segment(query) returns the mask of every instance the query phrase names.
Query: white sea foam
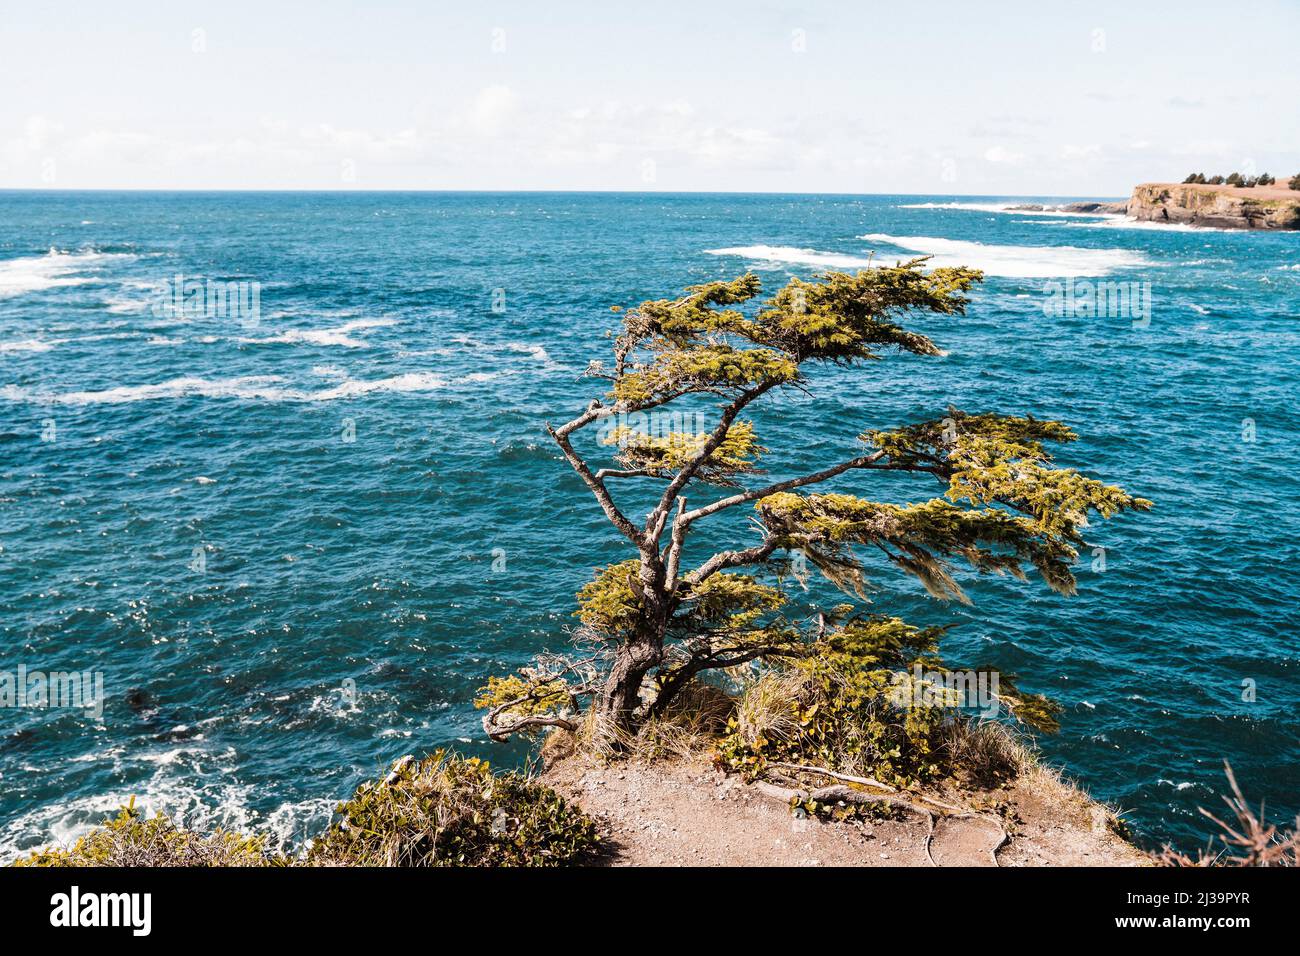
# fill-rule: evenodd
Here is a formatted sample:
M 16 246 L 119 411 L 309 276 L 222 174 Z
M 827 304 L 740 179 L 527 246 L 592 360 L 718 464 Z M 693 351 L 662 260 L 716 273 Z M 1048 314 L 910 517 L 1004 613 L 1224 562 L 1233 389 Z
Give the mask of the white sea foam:
M 14 385 L 0 387 L 0 399 L 21 402 L 52 403 L 72 405 L 117 404 L 192 397 L 280 402 L 320 402 L 351 398 L 378 392 L 408 393 L 440 390 L 454 385 L 487 382 L 504 373 L 476 373 L 451 380 L 429 372 L 409 372 L 373 380 L 347 379 L 326 389 L 312 390 L 287 386 L 282 376 L 251 376 L 216 379 L 186 376 L 158 383 L 52 394 L 37 393 Z
M 69 847 L 134 797 L 136 807 L 147 817 L 163 812 L 179 825 L 201 832 L 211 832 L 218 827 L 245 832 L 257 831 L 269 834 L 269 850 L 300 851 L 308 839 L 322 833 L 330 819 L 338 798 L 318 797 L 284 803 L 264 815 L 251 809 L 256 787 L 237 782 L 237 759 L 233 749 L 215 752 L 199 748 L 183 748 L 138 756 L 130 763 L 151 768 L 148 778 L 114 792 L 53 801 L 19 815 L 0 829 L 0 857 L 8 861 L 34 848 L 51 845 Z M 115 768 L 125 763 L 119 751 L 105 755 L 89 754 L 84 759 L 98 761 L 109 755 Z M 204 783 L 190 784 L 184 779 L 201 773 Z
M 927 265 L 933 267 L 967 266 L 981 269 L 989 276 L 1029 278 L 1086 277 L 1107 275 L 1116 269 L 1150 264 L 1140 253 L 1119 249 L 1091 249 L 1068 246 L 1018 246 L 996 245 L 934 237 L 893 236 L 884 234 L 868 234 L 858 238 L 874 243 L 888 244 L 914 253 L 932 255 Z M 890 257 L 878 252 L 875 262 L 879 265 Z
M 311 329 L 289 329 L 272 336 L 257 338 L 243 338 L 238 340 L 246 344 L 268 344 L 272 343 L 303 344 L 322 346 L 337 346 L 349 348 L 365 348 L 369 346 L 368 342 L 359 338 L 353 337 L 353 333 L 375 328 L 390 326 L 396 324 L 396 319 L 358 319 L 333 328 Z
M 977 211 L 991 213 L 1025 214 L 1030 213 L 1037 216 L 1046 216 L 1068 218 L 1124 218 L 1118 213 L 1088 213 L 1064 210 L 1057 206 L 1044 204 L 1042 209 L 1027 209 L 1022 207 L 1033 204 L 1024 200 L 1014 202 L 991 203 L 969 202 L 957 202 L 904 204 L 897 207 L 908 209 L 931 209 Z
M 545 348 L 539 344 L 512 341 L 502 344 L 494 344 L 484 343 L 471 336 L 465 335 L 453 336 L 452 341 L 459 345 L 465 346 L 476 351 L 502 352 L 526 355 L 544 365 L 550 367 L 558 367 Z M 447 354 L 445 350 L 431 350 L 436 354 Z
M 450 384 L 447 379 L 429 372 L 411 372 L 376 380 L 358 380 L 348 379 L 333 387 L 316 392 L 304 393 L 301 400 L 312 401 L 328 401 L 338 399 L 355 397 L 375 392 L 416 392 L 436 390 L 444 388 Z
M 0 353 L 15 352 L 45 352 L 51 350 L 57 345 L 68 340 L 64 339 L 43 340 L 31 339 L 0 342 Z
M 105 300 L 106 311 L 113 314 L 137 314 L 147 312 L 151 304 L 149 300 L 117 296 L 107 296 Z
M 83 274 L 112 261 L 135 259 L 131 254 L 110 254 L 91 251 L 69 252 L 51 249 L 47 254 L 0 261 L 0 300 L 57 287 L 78 285 L 94 281 L 94 277 Z
M 1199 226 L 1182 223 L 1159 222 L 1119 216 L 1095 222 L 1075 222 L 1064 224 L 1074 228 L 1090 228 L 1113 229 L 1194 232 L 1200 233 L 1211 232 L 1234 232 L 1240 230 L 1232 230 L 1219 227 Z
M 196 396 L 210 398 L 259 399 L 280 400 L 287 391 L 277 383 L 284 381 L 280 376 L 252 376 L 221 379 L 209 379 L 193 376 L 183 376 L 159 383 L 117 387 L 101 390 L 70 392 L 49 396 L 43 400 L 69 405 L 116 404 Z
M 872 264 L 867 257 L 828 252 L 821 252 L 812 249 L 786 246 L 755 245 L 704 250 L 708 255 L 731 256 L 743 257 L 754 261 L 822 266 L 830 268 L 865 268 Z

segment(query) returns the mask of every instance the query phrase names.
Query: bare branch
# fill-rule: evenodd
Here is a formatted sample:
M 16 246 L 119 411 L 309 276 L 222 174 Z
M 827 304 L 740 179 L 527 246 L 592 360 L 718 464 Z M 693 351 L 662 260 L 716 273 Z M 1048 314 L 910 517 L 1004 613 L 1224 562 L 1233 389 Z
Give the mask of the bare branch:
M 605 485 L 591 470 L 585 461 L 573 448 L 566 435 L 548 424 L 547 429 L 561 449 L 566 458 L 591 490 L 608 518 L 639 549 L 645 550 L 646 540 L 643 534 L 618 508 Z
M 883 451 L 878 451 L 862 456 L 812 474 L 772 484 L 760 489 L 742 492 L 686 513 L 678 520 L 688 525 L 694 521 L 730 507 L 810 484 L 822 482 L 850 470 L 876 467 L 878 462 L 886 456 Z M 910 470 L 929 470 L 927 469 L 906 469 Z
M 708 438 L 692 458 L 678 473 L 665 491 L 647 523 L 647 529 L 657 525 L 662 528 L 663 521 L 677 496 L 708 458 L 725 440 L 738 414 L 749 404 L 780 383 L 776 380 L 768 380 L 741 393 L 725 408 L 718 424 Z M 657 542 L 657 534 L 651 539 Z
M 720 552 L 710 558 L 684 579 L 689 587 L 695 587 L 714 574 L 727 568 L 756 563 L 764 560 L 777 550 L 778 542 L 774 539 L 768 539 L 758 545 L 739 551 L 731 550 Z

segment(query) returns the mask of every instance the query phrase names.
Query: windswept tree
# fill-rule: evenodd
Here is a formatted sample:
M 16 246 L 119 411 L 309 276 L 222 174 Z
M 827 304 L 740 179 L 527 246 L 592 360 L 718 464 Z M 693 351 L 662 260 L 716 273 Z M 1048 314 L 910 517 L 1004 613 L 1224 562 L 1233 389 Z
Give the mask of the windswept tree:
M 845 642 L 888 657 L 906 644 L 927 645 L 936 637 L 891 618 L 848 619 L 843 609 L 794 615 L 783 585 L 807 564 L 850 594 L 863 595 L 873 562 L 913 575 L 935 599 L 967 601 L 956 566 L 1024 579 L 1031 570 L 1060 595 L 1075 593 L 1073 570 L 1088 517 L 1150 507 L 1148 502 L 1068 468 L 1055 466 L 1046 443 L 1073 441 L 1073 432 L 1058 421 L 947 409 L 930 420 L 890 429 L 862 431 L 859 449 L 815 471 L 774 480 L 760 479 L 759 463 L 768 453 L 746 411 L 781 390 L 811 390 L 817 366 L 846 366 L 863 374 L 891 353 L 931 358 L 943 354 L 933 340 L 900 324 L 910 312 L 960 317 L 982 273 L 966 268 L 924 269 L 924 258 L 894 267 L 793 279 L 762 303 L 755 274 L 691 287 L 677 299 L 648 301 L 624 313 L 610 364 L 592 363 L 587 375 L 608 381 L 608 391 L 550 434 L 629 549 L 628 559 L 601 569 L 578 594 L 579 637 L 594 651 L 585 661 L 553 656 L 510 677 L 493 677 L 480 702 L 491 737 L 547 726 L 576 728 L 576 714 L 586 706 L 606 729 L 632 732 L 647 717 L 662 713 L 695 676 L 707 671 L 815 653 L 831 626 Z M 753 538 L 712 553 L 700 552 L 698 533 L 707 521 L 741 509 L 750 511 Z M 711 408 L 705 427 L 663 431 L 636 426 L 652 417 L 690 424 L 694 415 L 672 416 L 665 410 L 693 400 Z M 900 479 L 919 481 L 920 500 L 898 505 L 862 494 L 874 483 Z M 592 463 L 599 445 L 579 451 L 578 437 L 597 432 L 613 461 Z M 925 496 L 938 483 L 942 496 Z

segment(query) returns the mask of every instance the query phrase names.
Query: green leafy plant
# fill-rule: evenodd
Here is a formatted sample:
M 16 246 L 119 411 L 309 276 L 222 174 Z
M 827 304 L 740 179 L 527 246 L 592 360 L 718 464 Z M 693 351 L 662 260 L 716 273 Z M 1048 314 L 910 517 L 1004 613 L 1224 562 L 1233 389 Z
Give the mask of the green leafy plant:
M 286 861 L 266 853 L 264 838 L 220 830 L 209 836 L 203 836 L 177 826 L 161 813 L 147 818 L 136 808 L 133 797 L 117 814 L 76 841 L 71 848 L 48 847 L 16 861 L 14 866 L 59 867 L 220 867 L 263 866 Z
M 311 847 L 305 861 L 310 865 L 431 867 L 460 866 L 548 867 L 579 863 L 596 855 L 602 846 L 594 821 L 546 786 L 513 772 L 493 774 L 485 760 L 460 757 L 440 750 L 419 761 L 405 757 L 382 781 L 364 783 L 349 800 L 339 805 L 335 822 Z
M 941 663 L 938 651 L 944 628 L 916 628 L 893 616 L 854 617 L 826 630 L 802 655 L 772 668 L 747 690 L 717 749 L 721 765 L 755 779 L 770 766 L 816 766 L 905 788 L 955 770 L 947 752 L 953 724 L 967 719 L 953 708 L 952 688 L 941 681 L 950 673 Z M 996 701 L 1020 721 L 1041 730 L 1054 730 L 1059 706 L 1039 695 L 1022 694 L 1011 680 L 1001 677 Z

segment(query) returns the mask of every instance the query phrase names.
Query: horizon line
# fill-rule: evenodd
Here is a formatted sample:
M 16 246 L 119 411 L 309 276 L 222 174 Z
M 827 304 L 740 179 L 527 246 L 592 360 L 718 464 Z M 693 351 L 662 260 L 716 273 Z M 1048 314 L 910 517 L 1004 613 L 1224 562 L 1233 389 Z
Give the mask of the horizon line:
M 1126 194 L 1100 195 L 1096 194 L 1006 193 L 884 192 L 746 190 L 707 190 L 703 189 L 649 190 L 619 187 L 588 187 L 520 189 L 484 188 L 445 189 L 433 188 L 372 188 L 241 187 L 55 187 L 0 186 L 0 193 L 290 193 L 342 195 L 355 194 L 429 193 L 434 194 L 502 194 L 525 195 L 548 194 L 620 194 L 653 196 L 708 195 L 837 196 L 892 196 L 907 197 L 948 196 L 964 198 L 988 198 L 1119 199 L 1126 198 Z

